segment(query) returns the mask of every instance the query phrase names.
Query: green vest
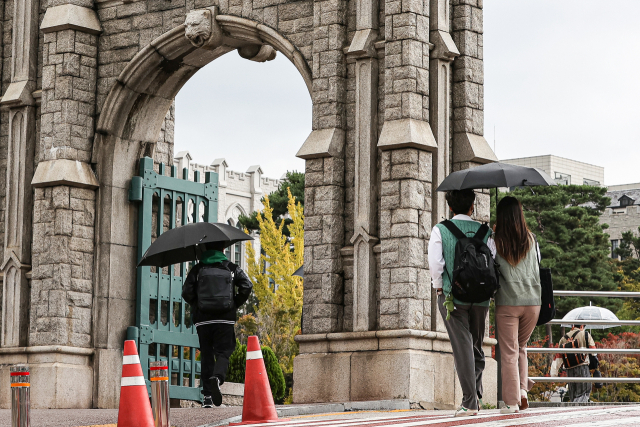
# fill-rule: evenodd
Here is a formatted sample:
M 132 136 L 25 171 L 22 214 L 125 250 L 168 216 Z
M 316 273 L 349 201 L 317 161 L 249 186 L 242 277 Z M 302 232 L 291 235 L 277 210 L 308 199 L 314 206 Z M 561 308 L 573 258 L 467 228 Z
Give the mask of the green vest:
M 515 306 L 539 306 L 541 303 L 541 287 L 537 251 L 533 240 L 531 247 L 527 254 L 516 266 L 512 266 L 497 253 L 495 258 L 501 273 L 500 286 L 495 299 L 496 305 Z
M 436 225 L 440 231 L 442 238 L 442 245 L 445 264 L 445 270 L 443 273 L 443 291 L 446 295 L 450 295 L 452 289 L 451 282 L 452 273 L 454 265 L 455 251 L 455 247 L 458 240 L 445 226 L 441 224 Z M 451 220 L 462 232 L 471 237 L 477 232 L 481 225 L 481 223 L 475 221 L 455 220 Z M 488 307 L 490 300 L 474 304 L 476 306 L 483 306 Z M 454 297 L 454 303 L 460 305 L 468 305 L 470 304 L 458 300 Z M 484 238 L 484 243 L 486 243 L 491 234 L 491 230 Z

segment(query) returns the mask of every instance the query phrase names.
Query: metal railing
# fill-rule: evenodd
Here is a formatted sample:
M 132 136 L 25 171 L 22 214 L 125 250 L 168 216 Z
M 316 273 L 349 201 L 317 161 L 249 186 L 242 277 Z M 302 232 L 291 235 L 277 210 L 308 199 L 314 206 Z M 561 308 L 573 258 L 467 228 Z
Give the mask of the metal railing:
M 640 378 L 624 377 L 530 377 L 531 381 L 552 383 L 559 382 L 570 383 L 587 383 L 591 382 L 598 383 L 640 383 Z M 562 353 L 603 354 L 640 354 L 640 349 L 636 348 L 628 349 L 607 349 L 603 348 L 591 349 L 587 348 L 573 349 L 545 348 L 533 348 L 527 347 L 527 353 L 545 353 L 549 354 Z M 559 290 L 554 292 L 554 296 L 606 297 L 609 298 L 640 298 L 640 292 L 576 291 L 571 291 Z M 640 326 L 640 321 L 636 320 L 590 320 L 568 321 L 560 319 L 553 319 L 547 324 L 556 325 L 565 324 L 598 325 L 625 326 Z

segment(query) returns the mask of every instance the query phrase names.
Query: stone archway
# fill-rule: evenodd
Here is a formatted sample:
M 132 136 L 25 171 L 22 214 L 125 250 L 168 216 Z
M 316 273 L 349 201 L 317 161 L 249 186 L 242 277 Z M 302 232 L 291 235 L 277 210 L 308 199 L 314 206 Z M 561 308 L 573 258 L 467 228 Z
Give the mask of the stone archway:
M 153 154 L 154 146 L 166 114 L 182 86 L 201 68 L 223 55 L 237 49 L 241 57 L 260 62 L 273 59 L 277 51 L 288 58 L 300 72 L 310 92 L 312 79 L 310 68 L 300 51 L 284 37 L 273 29 L 252 20 L 228 15 L 217 15 L 217 7 L 191 12 L 187 17 L 187 24 L 179 25 L 154 40 L 134 57 L 123 70 L 107 96 L 98 121 L 92 156 L 100 184 L 96 209 L 96 292 L 93 324 L 95 352 L 94 361 L 94 405 L 98 407 L 116 407 L 119 387 L 118 377 L 114 375 L 121 358 L 121 346 L 128 326 L 135 324 L 137 235 L 136 230 L 137 208 L 128 201 L 128 190 L 131 177 L 136 175 L 140 157 Z M 188 38 L 191 32 L 201 39 Z

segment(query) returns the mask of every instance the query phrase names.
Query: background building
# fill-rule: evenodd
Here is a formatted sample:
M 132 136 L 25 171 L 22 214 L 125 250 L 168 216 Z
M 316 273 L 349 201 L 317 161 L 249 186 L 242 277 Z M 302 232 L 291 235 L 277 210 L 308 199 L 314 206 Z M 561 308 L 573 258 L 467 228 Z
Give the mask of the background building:
M 600 222 L 608 224 L 609 228 L 605 231 L 610 235 L 611 245 L 611 257 L 618 258 L 614 251 L 620 244 L 623 232 L 632 231 L 637 235 L 640 224 L 640 182 L 633 184 L 629 184 L 609 186 L 606 194 L 611 200 L 610 204 L 600 218 Z
M 187 167 L 189 173 L 189 180 L 193 181 L 195 170 L 200 172 L 200 181 L 204 182 L 205 172 L 216 172 L 219 176 L 218 221 L 227 223 L 233 226 L 239 227 L 238 219 L 240 215 L 249 216 L 252 211 L 260 211 L 264 208 L 261 200 L 264 195 L 268 195 L 278 188 L 283 179 L 264 178 L 262 168 L 258 165 L 251 166 L 246 172 L 239 172 L 228 169 L 228 164 L 224 158 L 215 159 L 209 166 L 195 163 L 188 151 L 183 151 L 176 154 L 172 162 L 180 171 Z M 225 252 L 230 261 L 238 264 L 241 268 L 245 268 L 245 248 L 243 243 L 238 243 L 229 248 Z M 256 239 L 252 242 L 257 257 L 260 253 L 260 240 L 258 232 L 250 233 Z
M 501 160 L 501 162 L 515 165 L 538 168 L 544 170 L 550 177 L 555 179 L 557 183 L 568 185 L 572 184 L 577 185 L 603 185 L 604 181 L 604 167 L 589 164 L 582 162 L 552 155 L 544 155 L 540 156 L 525 157 L 505 160 Z

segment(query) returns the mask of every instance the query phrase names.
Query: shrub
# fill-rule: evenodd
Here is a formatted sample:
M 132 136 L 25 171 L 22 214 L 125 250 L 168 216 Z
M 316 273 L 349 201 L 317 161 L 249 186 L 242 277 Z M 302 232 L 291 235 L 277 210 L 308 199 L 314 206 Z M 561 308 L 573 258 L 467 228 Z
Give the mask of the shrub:
M 269 347 L 263 346 L 261 348 L 267 374 L 274 401 L 277 403 L 283 403 L 285 392 L 285 381 L 283 373 L 275 354 Z M 246 345 L 243 345 L 236 339 L 236 348 L 229 360 L 229 366 L 227 374 L 227 381 L 232 382 L 245 383 L 246 355 Z

